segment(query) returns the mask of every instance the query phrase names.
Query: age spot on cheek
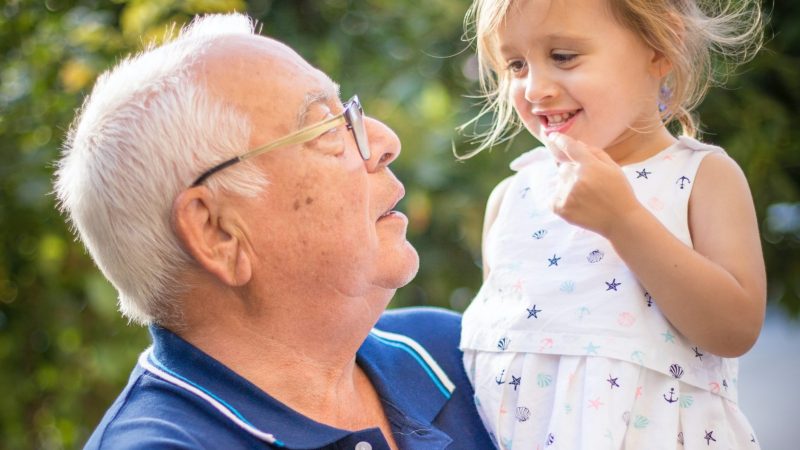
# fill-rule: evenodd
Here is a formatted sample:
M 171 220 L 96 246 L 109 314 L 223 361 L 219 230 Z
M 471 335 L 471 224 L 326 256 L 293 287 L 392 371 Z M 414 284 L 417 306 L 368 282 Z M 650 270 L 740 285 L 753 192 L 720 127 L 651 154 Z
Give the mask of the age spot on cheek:
M 293 209 L 296 211 L 300 209 L 302 205 L 300 200 L 295 200 L 293 204 Z M 310 197 L 306 197 L 305 202 L 304 200 L 305 205 L 311 205 L 314 201 L 314 199 Z

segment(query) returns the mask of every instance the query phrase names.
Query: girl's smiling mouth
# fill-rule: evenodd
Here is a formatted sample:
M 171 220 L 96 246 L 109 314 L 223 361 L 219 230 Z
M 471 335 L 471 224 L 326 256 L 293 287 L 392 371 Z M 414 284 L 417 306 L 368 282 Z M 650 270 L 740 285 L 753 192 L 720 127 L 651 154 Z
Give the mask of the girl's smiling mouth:
M 566 132 L 568 129 L 574 122 L 575 117 L 583 110 L 578 108 L 577 110 L 565 111 L 549 111 L 535 112 L 534 115 L 538 117 L 545 134 L 549 134 L 555 132 Z

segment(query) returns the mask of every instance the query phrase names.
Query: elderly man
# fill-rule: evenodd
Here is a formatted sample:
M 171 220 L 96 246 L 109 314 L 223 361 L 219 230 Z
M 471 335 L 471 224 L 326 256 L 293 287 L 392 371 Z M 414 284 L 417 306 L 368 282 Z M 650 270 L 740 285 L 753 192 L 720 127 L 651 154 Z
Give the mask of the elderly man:
M 172 42 L 127 59 L 100 78 L 72 127 L 56 176 L 56 191 L 62 207 L 99 267 L 119 291 L 120 309 L 131 320 L 150 325 L 154 345 L 142 354 L 128 384 L 91 437 L 86 448 L 189 448 L 464 449 L 492 447 L 478 417 L 457 347 L 460 322 L 455 314 L 430 309 L 383 313 L 395 290 L 410 281 L 418 268 L 418 256 L 405 237 L 407 219 L 394 209 L 405 190 L 387 166 L 400 154 L 399 139 L 385 124 L 363 115 L 358 98 L 341 103 L 336 83 L 281 43 L 254 34 L 250 20 L 240 14 L 199 19 Z

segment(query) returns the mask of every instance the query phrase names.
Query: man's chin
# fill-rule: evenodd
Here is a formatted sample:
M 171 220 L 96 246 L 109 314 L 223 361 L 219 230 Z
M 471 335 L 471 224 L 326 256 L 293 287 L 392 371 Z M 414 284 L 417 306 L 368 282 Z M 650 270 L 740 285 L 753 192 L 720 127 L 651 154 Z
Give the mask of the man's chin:
M 419 257 L 415 249 L 410 243 L 406 242 L 402 254 L 395 257 L 393 263 L 390 267 L 389 273 L 382 284 L 385 288 L 392 289 L 398 289 L 410 283 L 418 273 L 419 267 Z

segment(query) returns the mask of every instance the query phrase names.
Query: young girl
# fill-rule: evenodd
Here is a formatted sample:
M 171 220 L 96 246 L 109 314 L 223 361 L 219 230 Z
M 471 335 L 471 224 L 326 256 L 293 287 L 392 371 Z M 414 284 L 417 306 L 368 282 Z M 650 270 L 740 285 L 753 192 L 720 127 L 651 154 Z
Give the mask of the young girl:
M 510 166 L 517 173 L 501 183 L 489 198 L 484 229 L 484 285 L 464 316 L 461 346 L 485 424 L 502 449 L 726 449 L 759 448 L 753 431 L 737 405 L 737 359 L 756 341 L 764 316 L 766 283 L 756 218 L 748 186 L 740 169 L 720 148 L 693 140 L 695 126 L 689 114 L 721 67 L 711 57 L 714 50 L 736 63 L 748 59 L 760 44 L 761 6 L 750 0 L 474 0 L 468 19 L 473 19 L 489 106 L 497 119 L 482 148 L 499 141 L 514 114 L 534 136 L 547 145 L 518 157 Z M 676 119 L 682 127 L 682 136 L 675 138 L 666 125 Z

